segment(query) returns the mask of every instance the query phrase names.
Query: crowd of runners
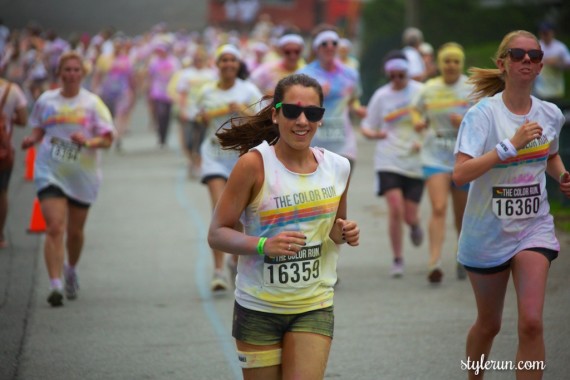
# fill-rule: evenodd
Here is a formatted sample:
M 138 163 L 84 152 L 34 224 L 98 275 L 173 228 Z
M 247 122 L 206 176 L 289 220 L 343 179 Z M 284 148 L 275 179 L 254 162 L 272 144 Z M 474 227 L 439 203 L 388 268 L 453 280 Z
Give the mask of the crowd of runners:
M 322 378 L 333 334 L 332 305 L 339 247 L 344 243 L 356 247 L 360 238 L 357 222 L 346 219 L 350 172 L 358 162 L 357 133 L 378 142 L 375 154 L 375 192 L 386 199 L 392 256 L 391 276 L 403 277 L 405 268 L 403 236 L 406 228 L 413 245 L 421 246 L 427 225 L 426 279 L 434 285 L 443 281 L 442 260 L 457 260 L 457 279 L 470 278 L 480 314 L 468 337 L 467 351 L 470 357 L 488 353 L 498 329 L 506 283 L 512 270 L 523 320 L 519 358 L 544 359 L 540 316 L 548 267 L 559 253 L 545 191 L 544 172 L 559 180 L 562 192 L 570 197 L 570 177 L 557 153 L 560 131 L 564 121 L 560 109 L 531 95 L 548 47 L 531 33 L 519 31 L 506 35 L 496 53 L 496 70 L 475 69 L 466 75 L 464 47 L 452 40 L 435 50 L 415 27 L 404 30 L 401 48 L 388 52 L 381 63 L 387 82 L 374 93 L 367 105 L 361 104 L 361 79 L 352 41 L 342 37 L 333 25 L 318 25 L 308 37 L 292 25 L 275 25 L 266 17 L 259 20 L 249 34 L 209 27 L 200 32 L 169 31 L 167 24 L 159 24 L 143 35 L 133 37 L 108 28 L 93 36 L 79 34 L 66 39 L 35 26 L 9 32 L 0 24 L 2 88 L 9 92 L 14 124 L 27 125 L 23 112 L 29 110 L 31 131 L 22 143 L 23 150 L 38 146 L 35 181 L 47 226 L 44 254 L 50 279 L 49 304 L 61 307 L 65 298 L 76 299 L 79 286 L 76 270 L 83 244 L 83 228 L 100 183 L 99 149 L 111 147 L 127 155 L 130 116 L 139 98 L 148 106 L 148 127 L 156 132 L 157 149 L 167 148 L 172 124 L 187 161 L 188 177 L 207 185 L 214 215 L 209 236 L 214 262 L 211 291 L 225 292 L 237 285 L 234 331 L 245 376 L 277 377 L 283 364 L 283 374 L 309 373 Z M 451 194 L 458 252 L 442 252 L 448 200 Z M 431 207 L 430 221 L 421 222 L 418 211 L 425 187 Z M 309 347 L 315 360 L 311 367 L 297 364 L 308 353 L 297 347 Z M 281 324 L 287 333 L 259 329 L 261 325 Z M 543 284 L 528 292 L 525 284 L 530 280 Z M 4 171 L 4 193 L 11 173 Z M 2 235 L 0 245 L 9 245 Z M 380 261 L 386 248 L 378 252 Z

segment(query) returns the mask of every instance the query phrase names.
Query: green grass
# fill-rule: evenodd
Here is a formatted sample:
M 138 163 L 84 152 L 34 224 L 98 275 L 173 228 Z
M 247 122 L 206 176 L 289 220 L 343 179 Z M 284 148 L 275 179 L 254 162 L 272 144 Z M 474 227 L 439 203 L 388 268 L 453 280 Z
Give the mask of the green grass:
M 549 200 L 551 214 L 553 215 L 556 227 L 560 230 L 566 233 L 570 233 L 570 204 L 566 201 L 553 200 Z
M 496 67 L 494 63 L 493 58 L 497 48 L 497 42 L 491 42 L 483 44 L 471 46 L 465 46 L 465 52 L 466 60 L 465 65 L 466 69 L 473 66 L 483 68 L 494 68 Z

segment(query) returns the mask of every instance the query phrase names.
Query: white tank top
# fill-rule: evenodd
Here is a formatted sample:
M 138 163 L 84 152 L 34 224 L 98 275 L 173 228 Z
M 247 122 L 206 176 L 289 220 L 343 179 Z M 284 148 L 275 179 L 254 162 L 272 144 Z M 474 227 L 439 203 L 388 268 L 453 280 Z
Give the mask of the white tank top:
M 294 314 L 327 307 L 332 305 L 339 247 L 330 239 L 329 234 L 334 222 L 341 197 L 346 188 L 350 171 L 350 165 L 347 159 L 329 151 L 318 148 L 311 148 L 319 167 L 312 173 L 302 174 L 289 171 L 276 157 L 274 147 L 264 142 L 255 148 L 262 156 L 264 168 L 264 182 L 260 191 L 253 202 L 247 207 L 242 216 L 246 234 L 253 236 L 272 237 L 285 230 L 302 231 L 307 236 L 306 245 L 293 257 L 288 256 L 272 257 L 255 255 L 239 257 L 235 296 L 238 303 L 247 309 L 280 314 Z

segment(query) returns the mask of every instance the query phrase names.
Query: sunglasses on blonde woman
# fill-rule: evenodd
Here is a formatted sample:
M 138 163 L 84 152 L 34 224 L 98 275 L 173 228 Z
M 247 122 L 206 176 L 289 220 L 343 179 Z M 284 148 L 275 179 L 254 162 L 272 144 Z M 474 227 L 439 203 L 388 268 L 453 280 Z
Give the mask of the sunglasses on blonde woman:
M 513 62 L 520 62 L 524 59 L 525 55 L 528 55 L 531 62 L 534 63 L 540 63 L 542 60 L 544 54 L 542 50 L 536 49 L 525 50 L 520 48 L 512 48 L 507 51 L 509 56 Z
M 303 112 L 308 121 L 313 122 L 317 122 L 321 120 L 325 112 L 325 108 L 314 106 L 303 107 L 298 105 L 279 102 L 275 105 L 275 109 L 281 108 L 285 118 L 294 120 L 298 118 Z

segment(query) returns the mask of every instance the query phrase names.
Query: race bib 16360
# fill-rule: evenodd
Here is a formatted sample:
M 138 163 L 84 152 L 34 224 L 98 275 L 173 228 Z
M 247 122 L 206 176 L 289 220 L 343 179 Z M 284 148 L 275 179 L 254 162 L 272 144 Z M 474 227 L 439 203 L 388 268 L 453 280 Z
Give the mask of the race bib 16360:
M 492 188 L 492 206 L 494 214 L 500 219 L 523 219 L 536 216 L 540 208 L 540 199 L 541 197 L 540 186 L 537 182 L 533 184 L 513 186 L 509 185 L 500 185 Z

